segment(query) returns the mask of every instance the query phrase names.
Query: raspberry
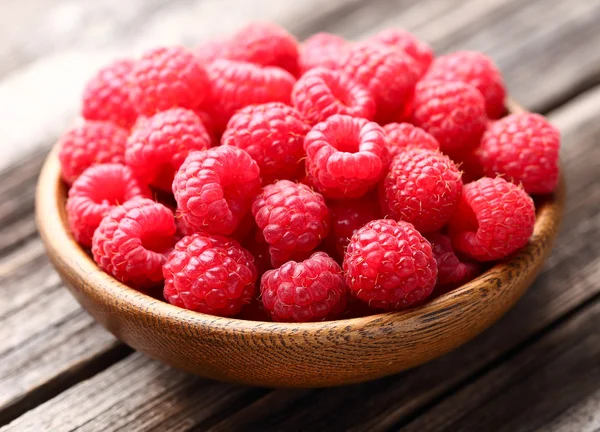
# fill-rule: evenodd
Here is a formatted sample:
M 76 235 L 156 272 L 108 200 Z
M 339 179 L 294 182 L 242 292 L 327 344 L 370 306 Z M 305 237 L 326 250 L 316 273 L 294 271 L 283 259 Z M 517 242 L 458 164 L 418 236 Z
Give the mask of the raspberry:
M 531 194 L 538 194 L 551 193 L 557 186 L 559 169 L 558 165 L 560 141 L 560 132 L 541 115 L 529 113 L 519 113 L 510 115 L 494 123 L 484 135 L 478 153 L 485 175 L 492 176 L 499 174 L 503 175 L 517 183 L 521 183 L 526 191 Z
M 479 266 L 473 262 L 459 258 L 455 252 L 452 246 L 450 237 L 446 235 L 437 232 L 428 234 L 426 238 L 431 244 L 434 257 L 437 263 L 438 273 L 436 285 L 436 291 L 441 294 L 466 283 L 476 277 L 480 272 Z
M 292 103 L 300 112 L 311 126 L 336 114 L 342 114 L 369 119 L 372 119 L 375 113 L 375 101 L 367 89 L 343 73 L 322 68 L 315 68 L 304 74 L 295 84 L 291 95 Z
M 355 198 L 364 195 L 371 187 L 375 185 L 384 174 L 384 163 L 387 159 L 387 153 L 385 147 L 385 133 L 379 125 L 364 119 L 341 115 L 335 115 L 324 121 L 315 125 L 305 138 L 304 147 L 307 153 L 307 172 L 311 179 L 311 183 L 325 196 L 329 198 Z
M 194 150 L 202 150 L 210 147 L 211 143 L 210 137 L 199 118 L 193 111 L 181 108 L 175 108 L 160 112 L 142 122 L 137 122 L 128 140 L 125 155 L 126 162 L 140 179 L 145 182 L 167 191 L 171 190 L 174 174 L 190 152 Z
M 220 235 L 198 233 L 183 238 L 175 246 L 163 268 L 165 281 L 164 296 L 169 303 L 182 308 L 213 315 L 230 317 L 238 314 L 244 305 L 249 304 L 254 296 L 256 289 L 255 285 L 257 274 L 252 255 L 234 240 Z
M 299 59 L 298 59 L 301 72 L 303 73 L 313 68 L 322 67 L 329 69 L 337 69 L 339 66 L 339 60 L 349 45 L 349 43 L 343 38 L 333 34 L 323 32 L 315 34 L 307 39 L 301 44 L 300 49 Z
M 130 73 L 133 68 L 134 62 L 128 59 L 118 60 L 101 69 L 87 82 L 83 95 L 82 112 L 83 117 L 89 120 L 108 121 L 125 128 L 130 128 L 134 123 L 138 114 L 130 102 L 127 81 Z
M 161 111 L 176 107 L 193 109 L 199 106 L 208 96 L 210 89 L 208 77 L 202 64 L 191 51 L 179 46 L 158 48 L 146 52 L 135 65 L 129 76 L 129 82 L 130 100 L 139 114 L 149 116 Z
M 474 51 L 460 51 L 446 55 L 437 58 L 432 64 L 424 79 L 428 80 L 447 81 L 460 81 L 471 85 L 481 92 L 485 100 L 487 114 L 490 118 L 495 119 L 500 117 L 506 112 L 504 102 L 506 91 L 502 76 L 499 70 L 492 60 L 483 53 Z
M 179 215 L 187 225 L 197 231 L 201 230 L 217 234 L 229 234 L 233 233 L 251 206 L 252 200 L 260 190 L 259 168 L 254 160 L 244 151 L 232 146 L 222 146 L 203 151 L 190 153 L 176 174 L 173 183 L 173 192 L 178 205 Z
M 119 164 L 99 164 L 91 167 L 84 171 L 73 184 L 69 191 L 66 209 L 70 229 L 77 242 L 87 247 L 92 246 L 92 236 L 104 216 L 114 207 L 137 197 L 150 197 L 151 193 L 148 188 L 137 180 L 130 168 Z
M 329 233 L 330 221 L 328 209 L 322 196 L 304 185 L 285 180 L 281 180 L 273 184 L 265 186 L 262 191 L 255 199 L 252 205 L 252 212 L 259 228 L 268 244 L 277 250 L 271 252 L 281 259 L 279 250 L 291 252 L 309 252 L 316 248 Z
M 491 178 L 486 177 L 463 186 L 462 197 L 449 225 L 452 242 L 455 249 L 479 261 L 488 261 L 502 259 L 526 245 L 533 232 L 535 220 L 535 210 L 533 200 L 527 195 L 523 189 L 501 178 Z
M 331 215 L 331 231 L 325 242 L 332 246 L 336 254 L 343 257 L 350 239 L 357 230 L 372 220 L 378 219 L 381 217 L 378 204 L 372 195 L 367 195 L 357 199 L 335 200 L 328 203 L 329 210 Z
M 462 179 L 464 184 L 477 180 L 484 176 L 483 168 L 481 165 L 481 161 L 478 154 L 478 148 L 464 153 L 453 155 L 453 159 L 462 172 Z
M 176 228 L 172 211 L 166 207 L 147 198 L 138 198 L 126 202 L 120 206 L 115 206 L 102 220 L 93 237 L 92 251 L 94 259 L 100 268 L 122 282 L 134 288 L 142 289 L 151 287 L 163 281 L 162 267 L 175 242 Z
M 204 64 L 207 65 L 218 59 L 227 58 L 230 43 L 228 39 L 214 39 L 203 43 L 196 47 L 194 53 L 199 61 Z
M 278 269 L 267 271 L 261 279 L 261 291 L 264 308 L 272 315 L 274 321 L 308 322 L 332 319 L 344 312 L 347 302 L 347 288 L 344 282 L 340 266 L 326 254 L 318 251 L 302 262 L 289 261 Z
M 389 159 L 391 160 L 397 155 L 406 149 L 411 148 L 417 148 L 433 150 L 439 150 L 439 144 L 434 137 L 420 128 L 408 123 L 390 123 L 382 127 L 386 133 L 386 143 Z
M 368 44 L 362 43 L 353 46 L 340 62 L 341 70 L 368 89 L 376 101 L 376 119 L 382 123 L 387 123 L 388 119 L 393 118 L 397 113 L 402 111 L 412 94 L 416 83 L 419 77 L 419 68 L 412 58 L 407 55 L 380 44 Z
M 203 110 L 199 109 L 195 109 L 194 112 L 198 117 L 201 121 L 209 136 L 211 140 L 211 146 L 216 146 L 220 144 L 220 135 L 216 129 L 215 123 L 209 113 Z
M 84 170 L 93 165 L 103 163 L 123 163 L 126 142 L 128 135 L 127 130 L 108 122 L 100 121 L 87 121 L 63 133 L 59 141 L 59 158 L 61 165 L 61 174 L 66 183 L 71 184 L 79 177 Z
M 222 144 L 235 146 L 244 150 L 257 162 L 264 183 L 270 183 L 276 179 L 292 179 L 300 177 L 304 171 L 303 159 L 305 155 L 303 147 L 304 138 L 310 127 L 305 123 L 297 110 L 280 102 L 273 102 L 265 104 L 249 106 L 238 111 L 229 121 L 227 128 L 222 137 Z
M 270 102 L 281 102 L 289 104 L 292 88 L 295 82 L 295 78 L 285 70 L 275 67 L 261 67 L 254 64 L 227 60 L 217 60 L 206 67 L 212 84 L 212 96 L 210 107 L 207 108 L 213 119 L 218 130 L 223 130 L 231 117 L 237 110 L 249 105 Z
M 433 60 L 434 54 L 432 48 L 426 43 L 420 40 L 414 34 L 402 29 L 388 29 L 380 32 L 368 39 L 367 42 L 382 44 L 404 53 L 411 57 L 418 66 L 418 76 L 421 77 L 427 71 Z
M 263 66 L 275 66 L 283 69 L 295 76 L 299 75 L 298 56 L 298 41 L 284 29 L 272 23 L 256 22 L 247 25 L 233 35 L 229 42 L 229 48 L 227 51 L 227 58 L 231 60 L 243 61 Z
M 422 232 L 430 232 L 442 228 L 449 220 L 459 201 L 462 190 L 461 173 L 452 161 L 437 150 L 409 149 L 401 153 L 392 161 L 389 172 L 381 184 L 380 194 L 383 211 L 391 218 L 410 222 L 418 230 Z
M 353 295 L 375 309 L 395 310 L 407 307 L 422 301 L 430 295 L 436 283 L 437 268 L 430 244 L 410 223 L 384 219 L 371 221 L 354 234 L 347 248 L 343 265 L 346 281 Z
M 436 138 L 440 145 L 441 149 L 444 153 L 453 154 L 469 151 L 477 146 L 486 128 L 485 102 L 481 94 L 473 86 L 460 82 L 421 81 L 416 87 L 412 102 L 413 112 L 413 123 L 426 131 Z

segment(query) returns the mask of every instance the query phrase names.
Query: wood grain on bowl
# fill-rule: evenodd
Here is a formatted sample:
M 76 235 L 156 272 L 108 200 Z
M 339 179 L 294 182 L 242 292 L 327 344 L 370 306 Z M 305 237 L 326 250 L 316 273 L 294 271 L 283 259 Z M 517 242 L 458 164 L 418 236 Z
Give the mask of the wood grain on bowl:
M 339 321 L 300 324 L 255 322 L 216 317 L 180 309 L 123 285 L 99 269 L 68 233 L 64 208 L 66 189 L 60 178 L 60 168 L 55 148 L 48 157 L 39 180 L 36 202 L 37 223 L 50 259 L 71 292 L 90 314 L 117 337 L 132 347 L 168 364 L 205 377 L 271 387 L 319 387 L 358 382 L 388 375 L 422 364 L 461 345 L 483 331 L 510 309 L 538 274 L 556 236 L 564 205 L 565 187 L 562 178 L 557 193 L 538 202 L 537 217 L 534 233 L 528 245 L 512 257 L 496 265 L 478 278 L 451 292 L 410 310 Z M 512 113 L 521 110 L 512 100 L 506 104 Z

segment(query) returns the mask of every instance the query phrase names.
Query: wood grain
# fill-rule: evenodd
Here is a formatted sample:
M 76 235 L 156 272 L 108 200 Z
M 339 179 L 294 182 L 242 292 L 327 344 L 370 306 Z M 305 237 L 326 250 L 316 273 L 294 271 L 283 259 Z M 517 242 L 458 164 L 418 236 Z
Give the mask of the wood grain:
M 593 2 L 585 2 L 590 8 L 587 16 L 577 15 L 577 11 L 566 13 L 551 2 L 529 2 L 533 9 L 525 8 L 531 23 L 536 23 L 536 15 L 550 19 L 550 27 L 538 26 L 525 32 L 519 29 L 528 22 L 519 21 L 519 10 L 524 4 L 517 2 L 456 2 L 451 6 L 455 12 L 435 6 L 445 2 L 421 2 L 424 7 L 412 5 L 408 2 L 372 1 L 372 7 L 366 8 L 355 2 L 332 11 L 321 22 L 317 16 L 314 21 L 322 29 L 334 29 L 352 37 L 361 32 L 368 33 L 378 25 L 385 26 L 385 20 L 389 19 L 417 30 L 420 35 L 433 35 L 434 45 L 439 48 L 439 41 L 447 40 L 452 49 L 459 48 L 464 41 L 475 37 L 474 48 L 484 47 L 500 34 L 512 40 L 492 50 L 493 55 L 500 54 L 511 61 L 501 62 L 512 91 L 520 94 L 527 93 L 526 102 L 531 99 L 534 103 L 527 105 L 547 109 L 592 83 L 588 74 L 593 68 L 597 53 L 594 49 L 596 45 L 597 34 L 593 31 L 594 27 L 589 25 L 595 15 Z M 574 158 L 581 158 L 583 162 L 574 164 L 572 170 L 582 170 L 582 176 L 576 176 L 578 195 L 568 204 L 574 208 L 567 213 L 567 223 L 578 227 L 568 231 L 560 255 L 554 254 L 549 263 L 553 267 L 549 276 L 543 276 L 536 287 L 551 284 L 553 296 L 545 297 L 541 294 L 522 313 L 533 317 L 527 319 L 522 328 L 516 324 L 510 327 L 504 335 L 498 331 L 492 341 L 474 354 L 475 359 L 480 364 L 507 348 L 506 340 L 519 341 L 595 291 L 595 286 L 589 286 L 589 272 L 597 263 L 589 260 L 589 252 L 593 256 L 594 250 L 571 239 L 592 238 L 596 234 L 589 221 L 593 217 L 594 177 L 587 170 L 595 166 L 586 155 L 589 149 L 584 145 L 580 151 L 574 150 Z M 50 84 L 48 69 L 58 71 L 71 70 L 83 80 L 86 73 L 78 66 L 89 62 L 89 57 L 82 52 L 73 51 L 44 59 L 10 75 L 0 86 L 3 101 L 0 105 L 14 110 L 13 98 L 21 96 L 26 90 L 34 88 L 37 100 L 49 102 L 41 106 L 24 104 L 19 115 L 6 118 L 19 120 L 17 127 L 24 131 L 21 135 L 10 133 L 10 125 L 17 124 L 10 120 L 0 133 L 4 145 L 3 152 L 10 147 L 20 147 L 16 154 L 22 154 L 27 143 L 33 143 L 32 148 L 47 146 L 72 115 L 62 107 L 69 106 L 75 108 L 77 91 L 67 93 L 67 97 L 58 97 L 48 90 Z M 376 423 L 383 418 L 377 415 L 378 401 L 389 405 L 391 414 L 386 420 L 394 424 L 395 419 L 403 418 L 413 405 L 410 398 L 403 402 L 402 396 L 396 397 L 394 390 L 402 385 L 403 379 L 398 384 L 394 381 L 389 385 L 390 395 L 384 395 L 385 388 L 370 388 L 374 396 L 372 421 Z M 148 34 L 159 28 L 163 29 L 161 37 L 170 32 L 174 34 L 179 15 L 190 13 L 185 7 L 161 9 L 169 18 L 169 25 L 161 26 L 159 18 L 153 21 L 154 27 L 149 27 Z M 559 83 L 555 88 L 550 81 L 540 92 L 537 86 L 531 86 L 532 77 L 548 67 L 552 68 L 551 78 Z M 9 181 L 2 181 L 0 187 L 7 186 L 0 193 L 3 197 L 6 189 L 13 189 L 15 193 L 32 194 L 33 188 L 14 187 Z M 568 108 L 574 120 L 586 115 L 582 110 L 598 108 L 580 106 Z M 357 423 L 366 416 L 357 401 L 348 411 L 359 413 L 354 418 Z M 3 242 L 13 230 L 2 230 L 5 225 L 0 222 L 0 244 L 11 245 L 12 241 Z M 428 392 L 419 391 L 414 406 L 419 406 L 419 402 L 430 400 L 429 396 L 438 394 L 436 388 L 424 397 L 418 395 Z M 28 212 L 23 220 L 27 227 L 23 232 L 32 233 L 33 219 Z M 433 379 L 422 384 L 429 387 L 441 380 L 433 369 L 428 369 Z M 19 240 L 20 236 L 15 236 L 15 240 L 22 246 L 34 244 L 40 249 L 39 241 L 35 238 L 30 242 Z M 581 265 L 589 271 L 582 275 L 577 272 L 579 254 L 585 257 Z M 522 45 L 530 46 L 533 54 L 526 58 L 520 54 Z M 23 44 L 34 45 L 30 42 L 42 32 L 34 33 L 27 31 L 30 39 L 23 39 Z M 14 286 L 9 279 L 0 280 L 0 290 Z M 480 32 L 487 27 L 490 37 L 472 36 L 473 32 Z M 37 117 L 26 116 L 25 108 L 40 111 Z M 33 272 L 37 267 L 35 263 L 45 259 L 38 256 L 27 270 Z M 583 125 L 581 136 L 585 139 L 585 133 L 593 134 L 590 127 Z M 134 21 L 130 25 L 131 33 L 136 34 L 139 24 Z M 29 60 L 33 60 L 45 51 L 32 52 Z M 45 380 L 52 381 L 55 371 L 49 370 Z M 193 33 L 192 23 L 197 26 L 190 17 L 188 35 Z M 559 290 L 560 285 L 572 286 L 571 291 Z M 70 86 L 74 80 L 72 75 L 63 81 Z M 295 404 L 295 397 L 285 397 L 289 404 Z M 555 277 L 553 272 L 565 272 L 565 277 Z M 589 201 L 584 198 L 588 189 L 593 200 Z M 245 412 L 248 416 L 253 412 L 251 403 Z M 466 374 L 459 368 L 457 381 Z M 447 34 L 458 30 L 458 39 Z M 19 252 L 19 248 L 11 247 L 6 252 Z M 115 32 L 115 41 L 122 38 L 120 32 Z M 112 55 L 109 49 L 102 54 L 107 58 Z M 29 290 L 17 289 L 17 284 L 14 291 L 24 293 Z M 587 171 L 589 181 L 581 181 Z M 559 97 L 548 98 L 557 90 Z M 574 187 L 573 179 L 569 179 L 570 189 Z M 279 393 L 274 393 L 272 399 L 278 400 Z M 512 72 L 515 67 L 520 71 L 517 75 Z M 447 388 L 447 383 L 442 382 L 441 389 Z M 94 66 L 88 64 L 86 70 L 92 70 Z M 299 401 L 303 396 L 302 392 L 297 394 Z M 586 66 L 578 71 L 579 63 Z M 587 116 L 587 123 L 595 119 Z M 408 409 L 397 409 L 404 404 Z M 499 23 L 491 25 L 496 17 Z M 534 293 L 545 291 L 535 288 Z M 418 382 L 411 387 L 420 388 Z M 461 362 L 464 358 L 458 357 L 456 361 Z M 578 5 L 571 3 L 575 11 Z M 125 49 L 129 49 L 128 43 L 124 43 Z M 449 367 L 445 362 L 440 367 Z M 357 395 L 366 390 L 357 390 Z M 300 28 L 296 34 L 303 34 Z M 45 355 L 52 356 L 52 350 Z M 49 105 L 58 109 L 48 109 Z M 265 417 L 273 413 L 265 412 Z M 69 100 L 69 94 L 75 96 Z M 531 297 L 531 292 L 524 301 Z M 2 114 L 12 114 L 7 111 Z

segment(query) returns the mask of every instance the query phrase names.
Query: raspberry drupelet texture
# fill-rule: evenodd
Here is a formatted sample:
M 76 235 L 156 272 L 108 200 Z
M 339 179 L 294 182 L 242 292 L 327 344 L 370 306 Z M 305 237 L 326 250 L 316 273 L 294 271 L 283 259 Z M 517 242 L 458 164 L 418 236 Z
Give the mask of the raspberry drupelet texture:
M 299 66 L 302 73 L 317 67 L 323 67 L 329 69 L 337 69 L 339 66 L 339 61 L 349 44 L 346 40 L 339 36 L 324 32 L 313 34 L 300 45 Z
M 190 310 L 213 315 L 229 317 L 237 315 L 243 307 L 251 302 L 255 295 L 257 273 L 252 255 L 234 240 L 220 235 L 199 233 L 182 238 L 175 246 L 163 267 L 163 273 L 165 281 L 164 297 L 170 304 Z
M 391 160 L 397 155 L 407 149 L 412 148 L 416 148 L 434 150 L 439 150 L 440 146 L 436 139 L 431 135 L 420 128 L 408 123 L 389 123 L 383 127 L 386 134 L 386 144 L 389 160 Z
M 386 29 L 376 34 L 367 40 L 366 42 L 382 44 L 409 55 L 416 63 L 418 67 L 419 78 L 425 73 L 433 61 L 434 54 L 432 48 L 426 43 L 418 39 L 414 34 L 402 29 Z
M 73 184 L 69 191 L 66 209 L 70 230 L 77 242 L 84 246 L 88 247 L 92 245 L 92 239 L 94 232 L 105 215 L 116 206 L 138 197 L 149 198 L 151 194 L 150 190 L 136 178 L 130 168 L 120 164 L 99 164 L 91 167 L 84 171 Z
M 461 82 L 428 81 L 420 81 L 416 87 L 412 102 L 413 113 L 412 117 L 413 123 L 435 137 L 444 153 L 452 155 L 469 151 L 477 146 L 486 128 L 487 117 L 485 110 L 485 102 L 481 93 L 472 86 Z
M 487 114 L 491 119 L 496 119 L 502 116 L 505 112 L 504 100 L 506 95 L 506 91 L 502 76 L 500 71 L 491 59 L 483 53 L 474 51 L 459 51 L 436 58 L 432 64 L 424 79 L 427 80 L 450 81 L 460 81 L 471 85 L 481 92 L 485 100 Z
M 191 229 L 226 235 L 233 233 L 251 207 L 252 200 L 260 190 L 259 168 L 255 161 L 244 151 L 232 146 L 221 146 L 204 151 L 190 153 L 176 174 L 173 183 L 173 191 L 178 207 L 178 216 L 184 219 L 187 226 Z
M 273 184 L 265 186 L 262 191 L 255 199 L 252 205 L 252 212 L 265 240 L 275 251 L 270 251 L 276 255 L 282 251 L 293 252 L 309 252 L 316 248 L 329 233 L 330 223 L 330 216 L 324 198 L 305 185 L 285 180 L 281 180 Z
M 253 104 L 261 104 L 269 102 L 281 102 L 289 104 L 292 88 L 296 80 L 289 72 L 277 67 L 262 67 L 251 63 L 226 60 L 215 60 L 207 68 L 212 87 L 212 95 L 210 103 L 205 108 L 214 120 L 217 131 L 223 131 L 229 120 L 237 110 Z
M 227 58 L 230 44 L 229 39 L 225 38 L 220 39 L 215 39 L 209 40 L 199 45 L 194 49 L 194 53 L 197 59 L 202 63 L 206 65 L 218 59 Z
M 172 211 L 163 205 L 146 198 L 138 198 L 126 202 L 122 205 L 114 207 L 102 220 L 93 237 L 92 252 L 95 261 L 102 269 L 124 283 L 134 288 L 145 289 L 163 282 L 162 267 L 176 240 L 176 228 Z
M 146 52 L 135 64 L 129 76 L 128 83 L 130 101 L 139 114 L 149 116 L 161 111 L 176 107 L 192 109 L 196 108 L 209 96 L 210 88 L 208 77 L 203 65 L 192 52 L 181 46 L 157 48 Z
M 222 144 L 235 146 L 244 150 L 257 162 L 263 183 L 267 184 L 278 179 L 295 179 L 301 177 L 304 172 L 304 160 L 305 153 L 303 147 L 304 138 L 310 128 L 304 121 L 300 113 L 295 109 L 280 102 L 273 102 L 264 104 L 249 106 L 238 111 L 230 120 L 221 140 Z
M 362 196 L 380 180 L 385 172 L 387 157 L 385 132 L 378 124 L 365 119 L 352 117 L 344 115 L 335 115 L 314 126 L 305 138 L 304 147 L 307 154 L 307 171 L 311 183 L 325 196 L 329 198 L 356 198 Z
M 449 221 L 460 199 L 462 191 L 461 173 L 451 159 L 436 150 L 416 149 L 408 149 L 398 155 L 392 162 L 388 173 L 381 184 L 380 191 L 380 198 L 384 215 L 399 220 L 410 222 L 419 232 L 432 232 L 440 229 Z
M 305 73 L 295 84 L 291 96 L 292 103 L 308 122 L 312 125 L 325 120 L 335 114 L 342 114 L 369 119 L 372 119 L 375 113 L 375 100 L 367 89 L 347 75 L 339 71 L 330 70 L 323 68 L 315 68 Z
M 361 43 L 351 47 L 340 62 L 340 67 L 342 71 L 367 88 L 375 99 L 376 105 L 376 120 L 383 124 L 396 117 L 398 113 L 403 111 L 413 92 L 416 83 L 419 77 L 419 68 L 413 59 L 409 56 L 392 48 L 379 44 L 369 44 Z
M 266 271 L 261 280 L 261 294 L 264 307 L 271 315 L 274 321 L 293 322 L 304 322 L 321 321 L 335 318 L 344 312 L 347 302 L 347 288 L 343 278 L 340 266 L 324 252 L 318 252 L 301 262 L 289 261 L 276 270 Z
M 533 201 L 522 188 L 501 178 L 493 178 L 486 177 L 463 186 L 462 197 L 449 225 L 449 232 L 455 249 L 478 261 L 489 261 L 502 259 L 526 245 L 533 232 L 535 220 L 535 209 Z
M 59 140 L 59 158 L 61 165 L 61 174 L 66 183 L 71 184 L 80 176 L 83 171 L 93 165 L 104 163 L 123 163 L 128 131 L 112 123 L 104 121 L 87 121 L 74 127 L 63 134 Z
M 530 113 L 520 113 L 507 116 L 495 122 L 484 135 L 477 153 L 485 174 L 489 176 L 502 175 L 506 178 L 522 185 L 527 193 L 534 194 L 551 193 L 555 189 L 558 182 L 559 166 L 558 168 L 560 140 L 560 132 L 541 115 Z
M 436 283 L 437 267 L 430 243 L 409 223 L 384 219 L 371 221 L 354 234 L 347 248 L 343 265 L 346 281 L 353 295 L 374 309 L 397 310 L 419 303 L 430 295 Z
M 375 194 L 368 194 L 360 198 L 356 199 L 330 200 L 328 205 L 331 216 L 331 231 L 325 242 L 336 252 L 332 252 L 335 256 L 343 258 L 347 246 L 351 238 L 355 232 L 367 223 L 373 220 L 381 218 L 381 214 Z
M 433 254 L 437 264 L 438 272 L 436 287 L 436 293 L 441 294 L 466 283 L 476 277 L 480 272 L 480 268 L 478 264 L 469 260 L 463 259 L 456 254 L 452 246 L 450 237 L 446 235 L 437 232 L 426 235 L 426 239 L 431 243 Z
M 298 56 L 298 43 L 295 38 L 284 29 L 272 23 L 262 22 L 255 22 L 247 25 L 234 34 L 229 41 L 229 46 L 227 52 L 226 58 L 232 60 L 248 62 L 263 66 L 275 66 L 283 69 L 295 76 L 299 75 Z
M 125 154 L 125 160 L 139 178 L 146 183 L 167 191 L 172 189 L 173 176 L 179 167 L 191 151 L 207 149 L 211 144 L 211 139 L 201 121 L 194 111 L 181 108 L 173 108 L 156 114 L 142 122 L 137 123 L 128 139 Z
M 130 72 L 133 68 L 134 62 L 128 59 L 121 59 L 114 62 L 99 70 L 87 83 L 83 94 L 82 113 L 83 117 L 89 120 L 108 121 L 125 128 L 130 128 L 134 123 L 137 117 L 137 113 L 130 100 L 127 84 Z

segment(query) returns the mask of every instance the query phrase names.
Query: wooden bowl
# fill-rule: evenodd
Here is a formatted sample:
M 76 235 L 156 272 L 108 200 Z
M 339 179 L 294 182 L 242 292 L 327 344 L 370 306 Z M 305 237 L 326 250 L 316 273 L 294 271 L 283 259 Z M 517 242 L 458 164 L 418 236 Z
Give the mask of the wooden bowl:
M 60 177 L 60 168 L 56 148 L 48 156 L 41 173 L 36 196 L 36 213 L 39 230 L 50 259 L 68 288 L 85 309 L 108 330 L 125 343 L 165 363 L 201 376 L 247 384 L 271 387 L 320 387 L 359 382 L 389 375 L 425 363 L 454 349 L 476 336 L 506 313 L 522 295 L 538 274 L 556 236 L 564 204 L 565 187 L 562 179 L 556 193 L 537 203 L 537 219 L 533 236 L 526 247 L 508 260 L 499 263 L 476 279 L 453 291 L 407 311 L 380 314 L 361 318 L 305 324 L 256 322 L 212 316 L 181 309 L 130 288 L 100 270 L 69 233 L 65 214 L 66 188 Z M 512 112 L 520 109 L 514 105 L 508 105 Z

